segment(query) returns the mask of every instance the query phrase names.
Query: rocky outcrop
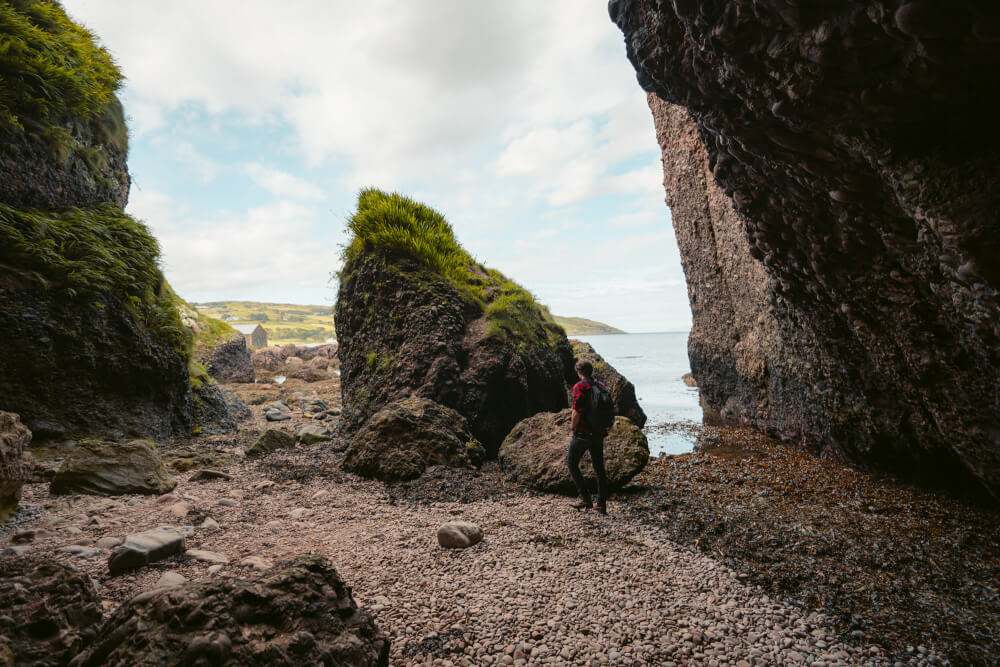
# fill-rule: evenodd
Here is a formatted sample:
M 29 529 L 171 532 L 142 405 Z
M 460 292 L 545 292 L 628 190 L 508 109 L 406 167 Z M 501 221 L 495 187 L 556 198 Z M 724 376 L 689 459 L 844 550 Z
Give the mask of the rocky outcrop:
M 168 473 L 154 442 L 140 440 L 124 443 L 116 443 L 90 440 L 80 442 L 65 460 L 51 481 L 50 490 L 52 494 L 64 494 L 73 493 L 95 495 L 150 494 L 159 495 L 171 491 L 176 485 L 176 480 Z
M 222 341 L 207 351 L 202 361 L 206 366 L 208 374 L 219 382 L 255 382 L 255 372 L 250 353 L 244 336 L 237 334 L 237 335 Z
M 353 225 L 356 232 L 346 255 L 335 313 L 343 402 L 340 431 L 348 438 L 373 415 L 393 401 L 413 396 L 430 399 L 453 409 L 465 418 L 473 435 L 485 446 L 488 456 L 494 456 L 503 438 L 518 421 L 535 413 L 566 408 L 567 368 L 572 367 L 572 352 L 563 331 L 527 292 L 497 272 L 476 263 L 458 244 L 451 229 L 440 214 L 407 198 L 373 191 L 363 191 Z M 384 234 L 376 231 L 378 227 L 398 229 Z M 407 239 L 401 246 L 391 239 Z
M 71 662 L 74 667 L 150 666 L 168 664 L 216 664 L 290 666 L 322 664 L 356 667 L 387 666 L 390 640 L 378 629 L 368 612 L 357 607 L 350 589 L 327 561 L 319 556 L 302 556 L 279 564 L 252 581 L 224 577 L 201 583 L 189 583 L 146 592 L 121 605 L 105 624 L 91 646 Z
M 692 369 L 708 405 L 805 447 L 913 479 L 967 487 L 973 479 L 997 496 L 1000 485 L 1000 272 L 995 261 L 1000 239 L 995 221 L 1000 193 L 1000 136 L 993 121 L 995 100 L 979 91 L 995 89 L 1000 54 L 993 43 L 1000 16 L 984 3 L 961 2 L 949 7 L 917 0 L 811 5 L 755 0 L 696 3 L 615 0 L 609 4 L 643 88 L 691 115 L 653 104 L 689 285 L 697 333 L 690 343 Z
M 625 417 L 641 429 L 645 425 L 647 417 L 636 399 L 634 385 L 623 376 L 599 355 L 590 344 L 574 339 L 569 339 L 576 359 L 589 361 L 592 365 L 594 370 L 594 377 L 608 389 L 615 407 L 615 414 Z
M 22 556 L 0 558 L 0 662 L 6 665 L 29 665 L 41 667 L 53 667 L 65 665 L 93 639 L 102 619 L 101 606 L 90 578 L 64 565 L 40 557 Z
M 21 495 L 21 488 L 30 477 L 31 467 L 23 458 L 23 454 L 31 440 L 32 434 L 20 421 L 17 415 L 0 411 L 0 524 L 10 520 L 16 512 Z
M 542 491 L 572 495 L 577 493 L 567 466 L 567 459 L 572 411 L 567 409 L 557 413 L 540 413 L 517 424 L 504 441 L 499 451 L 499 460 L 506 476 L 513 481 Z M 626 418 L 618 416 L 604 441 L 605 470 L 613 490 L 618 490 L 643 470 L 649 458 L 648 443 L 641 430 Z M 581 472 L 591 488 L 596 490 L 595 475 L 587 452 L 580 463 Z
M 481 465 L 487 453 L 471 432 L 464 418 L 455 411 L 428 399 L 411 397 L 388 404 L 373 415 L 353 437 L 341 466 L 346 470 L 385 481 L 396 481 L 414 479 L 420 476 L 429 465 L 443 465 L 460 467 Z

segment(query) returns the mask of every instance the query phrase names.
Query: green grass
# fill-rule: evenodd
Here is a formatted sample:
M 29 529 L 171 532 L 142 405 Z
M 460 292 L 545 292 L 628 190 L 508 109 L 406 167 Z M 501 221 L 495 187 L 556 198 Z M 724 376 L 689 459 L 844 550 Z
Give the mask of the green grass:
M 105 113 L 115 99 L 114 93 L 121 85 L 122 75 L 109 53 L 97 45 L 94 36 L 84 28 L 72 22 L 59 3 L 39 0 L 8 0 L 0 4 L 0 96 L 0 128 L 21 130 L 28 129 L 41 133 L 68 117 L 86 121 Z
M 448 280 L 468 302 L 474 304 L 487 319 L 487 335 L 520 343 L 553 345 L 566 334 L 546 309 L 529 292 L 496 270 L 488 269 L 474 260 L 470 254 L 461 247 L 445 217 L 433 209 L 397 193 L 387 193 L 371 188 L 361 191 L 358 198 L 358 211 L 348 220 L 348 226 L 353 235 L 344 252 L 345 265 L 342 280 L 349 274 L 354 263 L 367 253 L 378 252 L 390 263 L 396 258 L 407 258 L 415 261 L 427 271 Z
M 218 301 L 194 304 L 200 313 L 215 318 L 224 319 L 230 324 L 260 323 L 267 332 L 269 344 L 300 343 L 321 343 L 335 336 L 333 320 L 333 308 L 329 305 L 312 305 L 235 301 Z

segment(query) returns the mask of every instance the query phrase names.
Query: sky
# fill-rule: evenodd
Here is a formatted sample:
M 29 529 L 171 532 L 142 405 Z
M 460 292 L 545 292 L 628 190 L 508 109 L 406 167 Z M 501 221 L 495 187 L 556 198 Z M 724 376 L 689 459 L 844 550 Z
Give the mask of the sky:
M 687 330 L 691 320 L 683 274 L 663 190 L 661 164 L 651 115 L 626 55 L 622 35 L 608 18 L 605 0 L 495 0 L 347 1 L 341 0 L 63 0 L 71 17 L 90 28 L 116 59 L 127 80 L 120 93 L 129 121 L 132 188 L 127 211 L 148 224 L 161 243 L 165 273 L 175 290 L 189 301 L 244 300 L 333 304 L 346 224 L 362 186 L 400 192 L 442 211 L 471 255 L 522 284 L 557 314 L 599 320 L 630 332 Z

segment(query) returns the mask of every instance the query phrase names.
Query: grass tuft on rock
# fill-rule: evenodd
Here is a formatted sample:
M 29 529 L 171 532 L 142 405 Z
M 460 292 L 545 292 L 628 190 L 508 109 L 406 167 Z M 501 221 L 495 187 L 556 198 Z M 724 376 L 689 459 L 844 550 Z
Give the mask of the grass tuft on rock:
M 347 222 L 353 236 L 344 251 L 345 271 L 365 253 L 378 252 L 390 263 L 396 258 L 405 257 L 416 261 L 429 272 L 449 281 L 468 302 L 474 305 L 486 318 L 488 336 L 529 344 L 554 345 L 566 335 L 546 307 L 539 304 L 531 293 L 499 272 L 479 264 L 458 242 L 450 225 L 442 214 L 427 206 L 397 193 L 388 193 L 372 188 L 361 190 L 358 199 L 358 209 Z

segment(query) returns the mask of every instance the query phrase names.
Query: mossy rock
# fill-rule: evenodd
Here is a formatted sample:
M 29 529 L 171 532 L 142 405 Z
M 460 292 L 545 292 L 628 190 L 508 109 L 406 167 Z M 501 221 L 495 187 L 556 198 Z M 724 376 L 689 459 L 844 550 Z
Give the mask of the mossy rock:
M 247 456 L 261 456 L 282 449 L 294 448 L 296 441 L 295 436 L 280 430 L 268 429 L 256 440 L 246 452 Z
M 143 440 L 120 443 L 90 440 L 80 442 L 55 474 L 50 485 L 50 491 L 54 494 L 65 494 L 76 493 L 89 495 L 160 494 L 167 493 L 176 486 L 176 480 L 168 473 L 154 442 Z

